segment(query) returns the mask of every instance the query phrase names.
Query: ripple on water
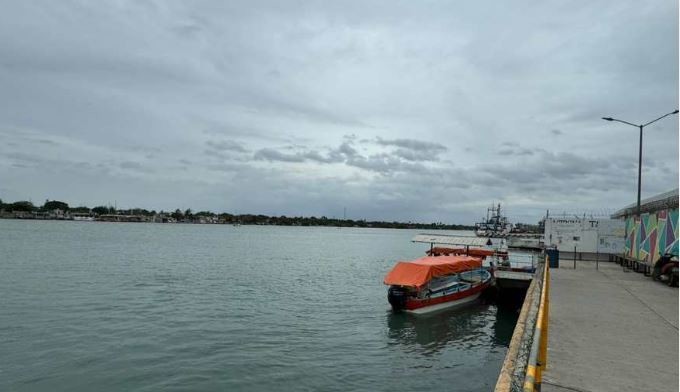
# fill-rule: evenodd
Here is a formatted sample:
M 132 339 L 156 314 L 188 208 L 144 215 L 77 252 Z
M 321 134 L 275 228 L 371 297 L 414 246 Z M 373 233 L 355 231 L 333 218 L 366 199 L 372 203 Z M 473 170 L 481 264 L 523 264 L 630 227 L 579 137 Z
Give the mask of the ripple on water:
M 396 260 L 416 258 L 426 249 L 409 241 L 414 231 L 391 230 L 210 226 L 204 225 L 80 224 L 73 222 L 31 222 L 0 220 L 0 258 L 3 264 L 0 286 L 3 310 L 0 314 L 0 362 L 0 390 L 29 391 L 209 390 L 252 391 L 287 390 L 317 391 L 442 389 L 455 385 L 458 390 L 483 391 L 493 388 L 517 314 L 482 304 L 426 317 L 417 317 L 389 312 L 382 278 Z

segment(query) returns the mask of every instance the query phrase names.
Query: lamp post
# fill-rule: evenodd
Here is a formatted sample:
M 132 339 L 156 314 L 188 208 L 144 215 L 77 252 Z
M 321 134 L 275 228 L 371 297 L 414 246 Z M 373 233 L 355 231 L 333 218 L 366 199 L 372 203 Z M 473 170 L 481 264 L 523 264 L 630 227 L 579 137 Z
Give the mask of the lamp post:
M 675 110 L 647 123 L 640 125 L 633 124 L 629 122 L 617 119 L 610 117 L 602 117 L 603 120 L 610 121 L 614 121 L 619 122 L 639 128 L 639 153 L 638 176 L 637 209 L 636 210 L 638 216 L 641 216 L 641 177 L 642 155 L 642 150 L 643 128 L 663 118 L 673 114 L 677 114 L 680 110 Z

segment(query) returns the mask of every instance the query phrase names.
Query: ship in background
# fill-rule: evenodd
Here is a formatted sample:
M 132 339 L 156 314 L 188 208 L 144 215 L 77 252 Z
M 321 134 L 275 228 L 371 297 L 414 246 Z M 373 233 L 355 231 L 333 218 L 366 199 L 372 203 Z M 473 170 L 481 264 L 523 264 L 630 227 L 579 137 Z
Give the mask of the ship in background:
M 487 212 L 486 219 L 482 222 L 475 223 L 475 234 L 480 237 L 487 237 L 502 238 L 511 233 L 513 226 L 501 212 L 501 205 L 499 202 L 497 206 L 492 205 L 490 208 L 487 208 Z

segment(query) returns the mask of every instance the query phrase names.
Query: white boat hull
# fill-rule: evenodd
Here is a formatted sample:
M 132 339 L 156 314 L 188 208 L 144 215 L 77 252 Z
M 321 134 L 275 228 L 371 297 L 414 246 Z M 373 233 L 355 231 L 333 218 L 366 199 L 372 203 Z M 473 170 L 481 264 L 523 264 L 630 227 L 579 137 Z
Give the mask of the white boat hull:
M 477 300 L 481 294 L 481 292 L 478 292 L 460 299 L 424 307 L 411 310 L 405 309 L 404 311 L 411 314 L 419 315 L 426 314 L 443 310 L 455 308 L 463 306 L 468 304 Z

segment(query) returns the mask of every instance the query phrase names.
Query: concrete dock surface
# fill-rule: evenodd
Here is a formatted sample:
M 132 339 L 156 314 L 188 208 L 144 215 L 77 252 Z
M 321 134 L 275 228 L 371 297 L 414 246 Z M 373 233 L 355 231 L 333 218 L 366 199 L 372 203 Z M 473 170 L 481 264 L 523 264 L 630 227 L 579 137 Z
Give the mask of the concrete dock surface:
M 543 375 L 542 392 L 655 391 L 678 391 L 678 289 L 669 287 L 639 273 L 633 272 L 624 272 L 622 267 L 612 262 L 600 262 L 598 271 L 594 262 L 578 261 L 575 270 L 570 259 L 561 259 L 559 269 L 551 269 L 549 332 L 547 368 Z

